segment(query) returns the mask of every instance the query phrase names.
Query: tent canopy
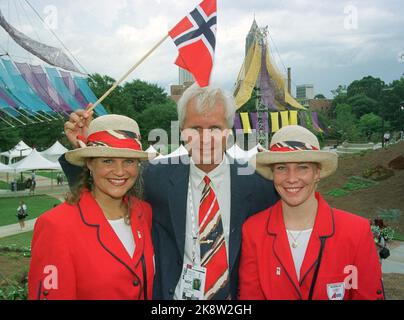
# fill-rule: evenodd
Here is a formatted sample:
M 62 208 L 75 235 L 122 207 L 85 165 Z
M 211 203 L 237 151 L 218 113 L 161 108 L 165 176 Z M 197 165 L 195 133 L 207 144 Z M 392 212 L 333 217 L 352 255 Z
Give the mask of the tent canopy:
M 14 169 L 9 166 L 5 165 L 1 163 L 0 164 L 0 172 L 3 173 L 9 173 L 14 172 Z
M 68 151 L 68 149 L 63 146 L 59 141 L 56 141 L 53 145 L 44 151 L 40 152 L 41 155 L 45 158 L 53 162 L 57 161 L 59 157 Z
M 233 145 L 233 146 L 226 150 L 226 153 L 231 157 L 235 159 L 248 159 L 248 151 L 246 151 L 241 148 L 236 144 Z
M 14 170 L 15 172 L 19 172 L 32 170 L 43 169 L 52 169 L 61 170 L 61 167 L 59 163 L 50 161 L 45 158 L 35 149 L 33 149 L 31 153 L 28 156 L 21 160 L 15 163 L 10 165 Z
M 21 140 L 18 144 L 11 149 L 7 151 L 1 153 L 0 155 L 7 157 L 9 162 L 10 163 L 13 158 L 20 157 L 25 157 L 31 153 L 33 149 L 28 146 L 25 142 Z
M 163 159 L 167 158 L 183 156 L 183 155 L 187 155 L 188 153 L 187 149 L 182 145 L 181 146 L 171 153 L 167 155 L 160 155 L 155 159 Z

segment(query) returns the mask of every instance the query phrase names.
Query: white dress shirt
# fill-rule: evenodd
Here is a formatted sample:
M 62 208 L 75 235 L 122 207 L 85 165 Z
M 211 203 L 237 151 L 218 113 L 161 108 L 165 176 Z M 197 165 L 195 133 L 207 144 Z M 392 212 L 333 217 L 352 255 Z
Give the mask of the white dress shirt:
M 231 199 L 230 190 L 230 162 L 226 155 L 223 160 L 212 172 L 206 173 L 199 169 L 194 163 L 191 157 L 190 164 L 190 175 L 189 179 L 191 190 L 188 190 L 186 220 L 186 229 L 184 253 L 184 264 L 192 264 L 192 257 L 194 242 L 192 232 L 192 220 L 191 203 L 193 204 L 194 222 L 194 231 L 198 233 L 199 210 L 199 206 L 202 193 L 205 184 L 203 180 L 206 175 L 208 176 L 211 181 L 211 186 L 217 198 L 222 221 L 227 254 L 227 258 L 229 259 L 229 254 L 228 250 L 229 246 L 230 214 Z M 195 247 L 195 264 L 199 266 L 200 260 L 200 248 L 198 240 Z M 178 301 L 181 297 L 180 292 L 180 285 L 182 277 L 182 273 L 175 290 L 174 299 Z M 192 201 L 189 197 L 191 193 Z

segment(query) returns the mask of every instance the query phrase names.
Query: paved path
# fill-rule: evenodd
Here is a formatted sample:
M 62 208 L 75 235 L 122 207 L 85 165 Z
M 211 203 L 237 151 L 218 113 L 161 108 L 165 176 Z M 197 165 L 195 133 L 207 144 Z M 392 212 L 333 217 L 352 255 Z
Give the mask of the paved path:
M 37 218 L 33 219 L 27 220 L 25 222 L 25 227 L 22 231 L 19 223 L 4 226 L 0 226 L 0 238 L 1 238 L 22 233 L 23 232 L 32 231 Z M 65 188 L 60 187 L 60 189 L 58 190 L 53 189 L 52 192 L 47 192 L 46 194 L 55 198 L 62 202 L 64 201 L 64 198 L 65 192 L 61 191 Z M 18 193 L 17 191 L 18 196 L 27 195 L 24 191 L 19 191 Z M 14 195 L 16 193 L 7 193 L 10 195 Z
M 390 256 L 386 259 L 382 261 L 382 267 L 383 273 L 399 273 L 404 274 L 404 244 L 402 241 L 398 246 L 390 250 Z
M 0 238 L 18 234 L 29 231 L 33 231 L 34 225 L 37 219 L 36 218 L 34 219 L 26 220 L 25 223 L 25 227 L 22 231 L 19 224 L 19 223 L 3 226 L 0 227 Z

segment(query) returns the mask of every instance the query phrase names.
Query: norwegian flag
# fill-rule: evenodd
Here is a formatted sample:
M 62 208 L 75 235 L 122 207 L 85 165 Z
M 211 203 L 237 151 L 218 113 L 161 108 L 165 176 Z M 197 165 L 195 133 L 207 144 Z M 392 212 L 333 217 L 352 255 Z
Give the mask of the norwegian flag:
M 179 54 L 175 62 L 176 65 L 192 73 L 197 83 L 202 87 L 209 85 L 210 76 L 213 65 L 216 40 L 217 6 L 216 0 L 204 0 L 192 11 L 173 28 L 169 32 L 170 37 L 172 38 L 179 51 Z

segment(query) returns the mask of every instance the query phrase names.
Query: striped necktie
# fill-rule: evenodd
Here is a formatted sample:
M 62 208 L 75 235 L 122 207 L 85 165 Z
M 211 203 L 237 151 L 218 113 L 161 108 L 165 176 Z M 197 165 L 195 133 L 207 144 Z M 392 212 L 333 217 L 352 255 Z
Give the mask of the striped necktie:
M 205 299 L 209 300 L 211 299 L 222 300 L 228 298 L 229 294 L 229 286 L 228 282 L 229 278 L 228 263 L 225 240 L 224 235 L 222 221 L 217 198 L 211 186 L 209 177 L 205 176 L 204 180 L 205 184 L 202 194 L 199 211 L 199 230 L 200 244 L 201 266 L 206 267 Z

